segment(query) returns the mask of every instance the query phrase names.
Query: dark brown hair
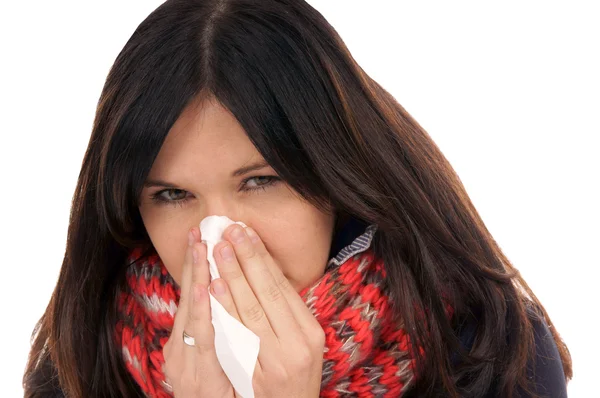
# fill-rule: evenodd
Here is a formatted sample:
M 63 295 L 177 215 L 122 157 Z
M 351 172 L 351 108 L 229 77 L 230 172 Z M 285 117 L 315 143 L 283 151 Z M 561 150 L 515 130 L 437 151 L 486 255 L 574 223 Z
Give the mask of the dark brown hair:
M 351 216 L 379 226 L 372 245 L 376 255 L 385 260 L 395 313 L 406 325 L 411 340 L 424 348 L 425 356 L 415 351 L 419 377 L 412 390 L 417 396 L 482 396 L 495 383 L 502 396 L 511 396 L 517 384 L 526 389 L 526 364 L 534 356 L 533 317 L 546 321 L 558 346 L 566 380 L 572 377 L 571 356 L 542 305 L 492 237 L 472 203 L 458 176 L 432 139 L 395 99 L 359 67 L 334 29 L 307 2 L 296 0 L 167 0 L 139 25 L 111 67 L 99 100 L 92 131 L 73 198 L 66 249 L 59 278 L 47 308 L 34 330 L 32 348 L 23 380 L 26 398 L 61 393 L 71 397 L 141 396 L 141 392 L 126 371 L 113 337 L 116 318 L 116 291 L 123 278 L 128 248 L 149 241 L 138 210 L 139 195 L 146 177 L 170 129 L 188 103 L 199 96 L 215 98 L 233 113 L 263 157 L 291 187 L 321 210 L 332 204 L 340 215 Z M 456 329 L 459 321 L 477 318 L 476 339 L 470 353 L 461 351 Z M 444 291 L 454 310 L 454 321 L 447 321 L 440 292 Z M 451 365 L 450 353 L 461 352 L 461 366 Z M 426 309 L 424 321 L 415 310 L 414 303 Z

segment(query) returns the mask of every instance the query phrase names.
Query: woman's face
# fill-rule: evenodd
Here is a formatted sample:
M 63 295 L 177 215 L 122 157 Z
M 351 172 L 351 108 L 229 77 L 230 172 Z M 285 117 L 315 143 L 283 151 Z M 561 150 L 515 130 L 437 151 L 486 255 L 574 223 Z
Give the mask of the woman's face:
M 243 173 L 236 173 L 237 170 L 264 161 L 235 118 L 216 101 L 195 101 L 185 109 L 170 131 L 152 167 L 141 195 L 139 209 L 147 232 L 162 261 L 175 281 L 180 284 L 188 232 L 191 227 L 198 226 L 201 220 L 210 215 L 224 215 L 235 221 L 241 221 L 255 230 L 262 239 L 268 251 L 297 292 L 308 286 L 322 276 L 328 259 L 334 226 L 334 214 L 325 214 L 301 198 L 298 193 L 282 181 L 270 177 L 278 177 L 274 170 L 268 165 Z M 154 181 L 162 181 L 159 185 L 148 184 Z

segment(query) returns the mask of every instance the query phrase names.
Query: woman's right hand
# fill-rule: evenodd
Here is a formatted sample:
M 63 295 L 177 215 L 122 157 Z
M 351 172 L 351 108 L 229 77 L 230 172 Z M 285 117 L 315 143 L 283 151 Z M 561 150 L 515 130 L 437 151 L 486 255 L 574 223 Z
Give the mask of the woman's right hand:
M 164 369 L 166 380 L 172 387 L 174 396 L 178 398 L 197 397 L 235 397 L 235 391 L 217 359 L 214 343 L 215 334 L 211 319 L 211 311 L 207 288 L 210 282 L 210 277 L 206 245 L 200 241 L 200 230 L 195 226 L 189 233 L 189 240 L 183 266 L 180 301 L 175 317 L 173 330 L 167 342 L 163 348 L 163 355 L 165 360 Z M 187 335 L 194 336 L 195 346 L 191 346 L 184 343 L 183 338 L 184 329 Z M 195 250 L 197 260 L 192 259 Z

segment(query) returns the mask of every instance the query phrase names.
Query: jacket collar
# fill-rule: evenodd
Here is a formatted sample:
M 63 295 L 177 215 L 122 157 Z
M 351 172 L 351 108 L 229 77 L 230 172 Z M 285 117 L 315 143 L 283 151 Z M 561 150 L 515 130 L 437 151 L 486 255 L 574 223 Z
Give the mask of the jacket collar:
M 374 235 L 377 229 L 377 224 L 369 224 L 355 218 L 351 217 L 339 230 L 334 237 L 330 252 L 328 266 L 332 264 L 339 266 L 349 259 L 349 258 L 370 248 Z

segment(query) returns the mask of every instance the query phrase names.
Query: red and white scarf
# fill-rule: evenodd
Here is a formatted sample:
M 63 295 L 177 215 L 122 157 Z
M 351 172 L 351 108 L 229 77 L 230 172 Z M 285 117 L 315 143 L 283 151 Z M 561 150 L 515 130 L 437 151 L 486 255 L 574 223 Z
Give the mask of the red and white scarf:
M 400 397 L 415 380 L 415 363 L 408 350 L 409 339 L 402 326 L 392 321 L 389 295 L 383 282 L 386 274 L 382 260 L 375 258 L 372 248 L 349 258 L 339 265 L 331 262 L 322 277 L 312 285 L 302 290 L 300 295 L 321 325 L 326 334 L 320 397 L 354 396 L 359 397 Z M 166 383 L 162 369 L 164 361 L 162 350 L 170 335 L 181 291 L 156 253 L 136 261 L 143 253 L 138 249 L 133 249 L 128 257 L 127 288 L 119 293 L 119 318 L 116 328 L 116 339 L 122 348 L 123 358 L 129 372 L 148 397 L 173 397 Z M 450 316 L 452 308 L 446 307 Z

